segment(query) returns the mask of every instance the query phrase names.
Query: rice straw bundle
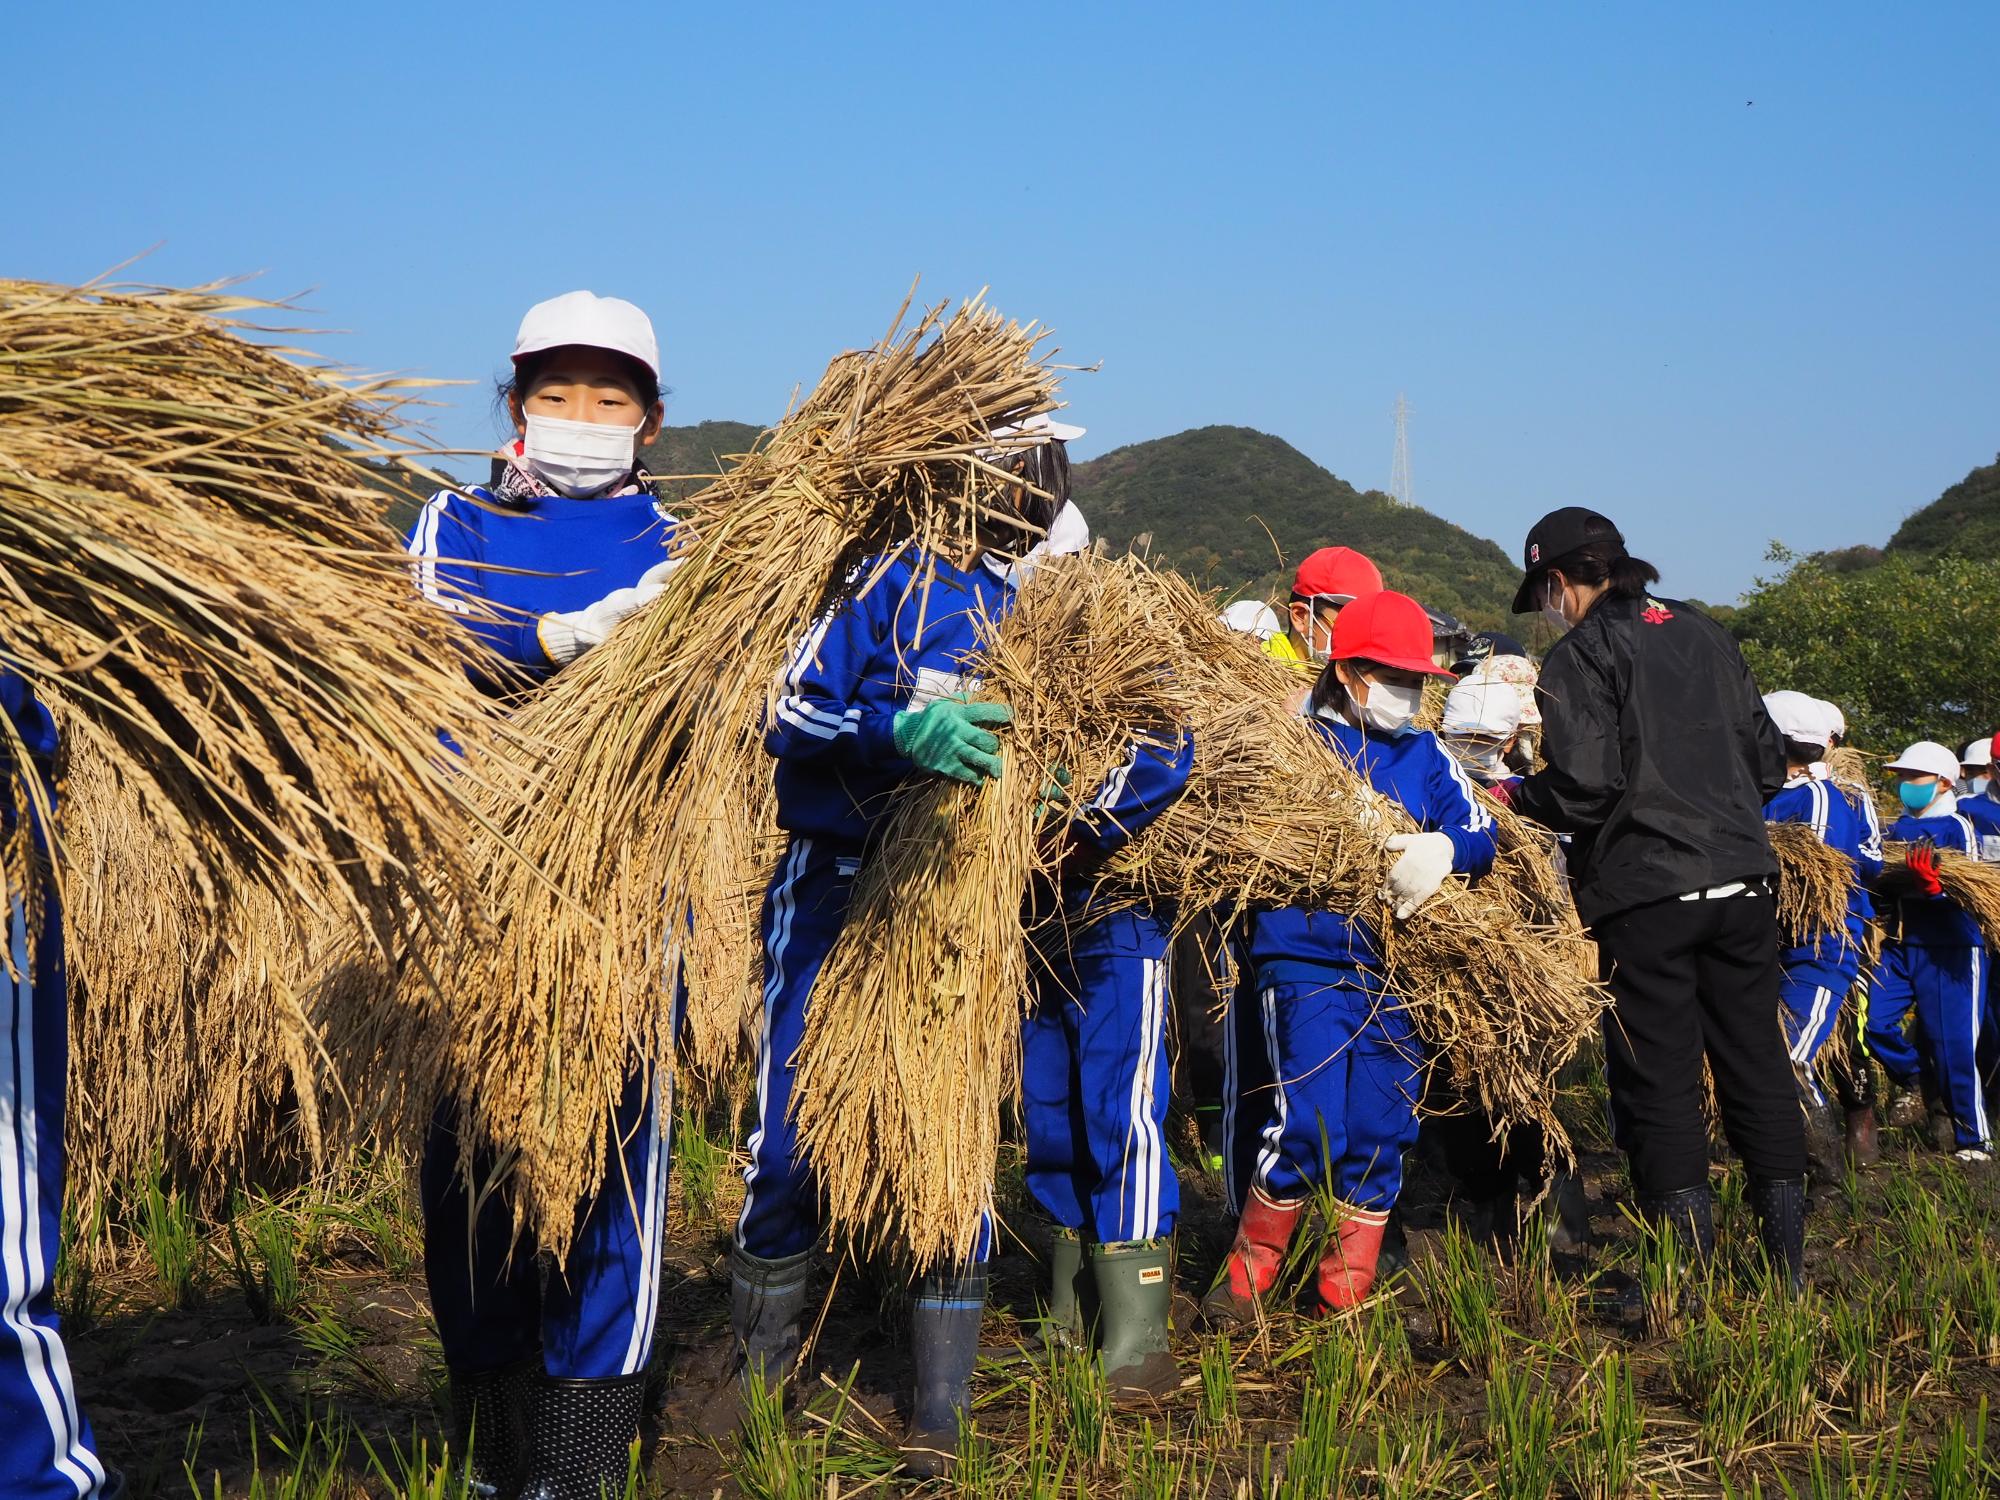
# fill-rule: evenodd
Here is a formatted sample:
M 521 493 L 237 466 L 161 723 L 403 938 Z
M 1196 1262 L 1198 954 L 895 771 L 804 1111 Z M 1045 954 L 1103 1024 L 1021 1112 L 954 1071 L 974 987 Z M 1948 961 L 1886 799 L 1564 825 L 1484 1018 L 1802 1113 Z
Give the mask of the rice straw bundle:
M 487 908 L 504 918 L 498 941 L 451 964 L 449 1051 L 405 1049 L 408 1109 L 427 1112 L 438 1089 L 458 1093 L 466 1149 L 490 1146 L 511 1159 L 516 1210 L 558 1254 L 573 1231 L 575 1202 L 603 1178 L 608 1114 L 633 1066 L 672 1067 L 671 991 L 678 974 L 690 980 L 694 1036 L 726 1037 L 741 1014 L 744 939 L 754 900 L 717 919 L 715 904 L 756 888 L 768 804 L 745 793 L 771 779 L 761 728 L 794 641 L 841 596 L 869 588 L 908 549 L 1023 548 L 1023 525 L 994 507 L 993 429 L 1054 408 L 1056 376 L 1043 360 L 1044 332 L 1008 321 L 979 300 L 897 321 L 878 346 L 837 356 L 814 391 L 717 481 L 676 507 L 694 538 L 661 596 L 540 691 L 518 714 L 518 728 L 541 751 L 500 807 L 499 833 L 478 845 Z
M 1807 823 L 1775 822 L 1765 825 L 1779 866 L 1777 905 L 1780 930 L 1788 942 L 1798 944 L 1844 934 L 1851 896 L 1857 879 L 1853 860 L 1821 839 Z
M 846 929 L 821 974 L 797 1062 L 795 1114 L 833 1219 L 863 1240 L 893 1240 L 921 1263 L 965 1255 L 990 1191 L 1000 1103 L 1019 1082 L 1019 1021 L 1029 996 L 1023 905 L 1033 878 L 1053 876 L 1064 848 L 1062 816 L 1036 822 L 1035 809 L 1058 767 L 1078 789 L 1097 786 L 1134 743 L 1167 744 L 1191 729 L 1196 763 L 1186 793 L 1108 862 L 1097 891 L 1106 904 L 1143 900 L 1186 921 L 1207 908 L 1225 916 L 1253 904 L 1304 904 L 1366 916 L 1384 939 L 1389 982 L 1465 1097 L 1477 1100 L 1502 1129 L 1527 1119 L 1546 1125 L 1558 1156 L 1568 1144 L 1553 1108 L 1555 1078 L 1608 1000 L 1595 979 L 1594 952 L 1572 913 L 1553 911 L 1552 881 L 1525 868 L 1546 854 L 1527 823 L 1513 819 L 1498 868 L 1475 888 L 1454 879 L 1407 924 L 1392 924 L 1378 895 L 1387 869 L 1382 839 L 1415 825 L 1281 705 L 1297 684 L 1292 672 L 1216 621 L 1213 603 L 1183 580 L 1129 559 L 1078 557 L 1045 562 L 982 649 L 983 690 L 1014 708 L 1005 774 L 983 788 L 920 780 L 900 792 L 876 854 L 860 875 Z
M 2000 951 L 2000 865 L 1985 863 L 1951 851 L 1940 849 L 1936 851 L 1938 874 L 1944 896 L 1959 906 L 1980 930 L 1989 950 Z M 1910 844 L 1885 844 L 1885 872 L 1892 887 L 1900 886 L 1903 878 L 1897 872 L 1910 851 Z M 1909 894 L 1911 889 L 1903 884 L 1900 893 Z
M 414 596 L 401 551 L 382 520 L 379 471 L 408 382 L 348 380 L 243 338 L 245 331 L 284 332 L 244 321 L 283 310 L 220 290 L 121 290 L 0 280 L 0 661 L 88 726 L 170 843 L 161 855 L 186 866 L 208 904 L 240 880 L 264 884 L 287 903 L 340 906 L 381 944 L 407 920 L 406 899 L 466 883 L 463 822 L 470 776 L 441 767 L 437 733 L 448 728 L 476 760 L 489 741 L 483 704 L 466 679 L 471 641 Z M 47 816 L 48 788 L 32 778 L 16 795 Z M 1 748 L 26 765 L 10 729 Z

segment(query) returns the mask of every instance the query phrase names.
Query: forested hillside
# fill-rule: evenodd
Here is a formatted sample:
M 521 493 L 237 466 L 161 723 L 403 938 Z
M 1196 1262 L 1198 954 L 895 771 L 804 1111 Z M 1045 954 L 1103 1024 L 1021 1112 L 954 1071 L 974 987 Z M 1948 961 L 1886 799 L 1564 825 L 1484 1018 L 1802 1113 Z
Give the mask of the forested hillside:
M 1245 427 L 1215 425 L 1121 448 L 1077 467 L 1076 496 L 1097 534 L 1118 548 L 1149 536 L 1151 554 L 1213 587 L 1244 594 L 1281 590 L 1301 556 L 1322 545 L 1345 544 L 1364 552 L 1382 567 L 1390 585 L 1482 626 L 1504 625 L 1519 569 L 1502 548 L 1418 507 L 1404 507 L 1379 491 L 1359 491 L 1276 437 Z

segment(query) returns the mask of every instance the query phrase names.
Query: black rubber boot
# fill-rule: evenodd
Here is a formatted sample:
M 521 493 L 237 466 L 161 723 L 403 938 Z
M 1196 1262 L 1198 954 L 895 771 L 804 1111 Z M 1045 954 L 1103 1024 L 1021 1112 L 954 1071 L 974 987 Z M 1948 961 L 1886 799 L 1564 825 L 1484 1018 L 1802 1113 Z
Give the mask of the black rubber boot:
M 1589 1248 L 1591 1237 L 1589 1209 L 1583 1181 L 1577 1173 L 1558 1173 L 1549 1190 L 1549 1243 L 1552 1250 L 1567 1254 L 1581 1254 Z
M 1782 1270 L 1788 1290 L 1795 1296 L 1803 1292 L 1803 1252 L 1806 1188 L 1804 1179 L 1753 1179 L 1748 1184 L 1758 1225 L 1760 1242 L 1774 1271 Z
M 542 1377 L 532 1391 L 528 1469 L 519 1493 L 521 1500 L 623 1500 L 631 1467 L 631 1449 L 638 1436 L 645 1380 L 643 1373 L 627 1377 L 589 1380 Z
M 1106 1383 L 1113 1400 L 1160 1400 L 1180 1388 L 1180 1372 L 1170 1352 L 1173 1242 L 1170 1236 L 1153 1240 L 1091 1245 L 1087 1255 L 1100 1313 L 1097 1334 Z
M 1391 1208 L 1384 1231 L 1375 1269 L 1376 1282 L 1386 1281 L 1391 1275 L 1408 1267 L 1410 1258 L 1407 1239 L 1400 1208 Z
M 1841 1123 L 1837 1122 L 1831 1102 L 1814 1103 L 1808 1098 L 1801 1098 L 1805 1118 L 1808 1174 L 1812 1183 L 1825 1187 L 1836 1186 L 1845 1180 L 1845 1133 Z
M 790 1376 L 798 1357 L 813 1252 L 809 1250 L 786 1258 L 764 1259 L 736 1247 L 731 1254 L 731 1322 L 743 1381 L 758 1375 L 769 1385 L 779 1385 Z
M 1696 1263 L 1705 1265 L 1713 1258 L 1715 1244 L 1711 1188 L 1705 1183 L 1699 1186 L 1663 1194 L 1640 1194 L 1637 1201 L 1641 1216 L 1647 1223 L 1675 1236 L 1691 1252 Z
M 452 1456 L 465 1463 L 472 1492 L 477 1496 L 509 1500 L 518 1492 L 527 1456 L 529 1398 L 542 1368 L 537 1356 L 492 1370 L 473 1372 L 447 1370 Z
M 913 1299 L 911 1311 L 912 1348 L 915 1377 L 910 1423 L 902 1449 L 905 1473 L 916 1479 L 936 1479 L 950 1472 L 956 1457 L 960 1425 L 968 1405 L 968 1386 L 976 1361 L 987 1290 L 987 1272 L 982 1268 L 956 1273 L 934 1272 L 924 1277 Z

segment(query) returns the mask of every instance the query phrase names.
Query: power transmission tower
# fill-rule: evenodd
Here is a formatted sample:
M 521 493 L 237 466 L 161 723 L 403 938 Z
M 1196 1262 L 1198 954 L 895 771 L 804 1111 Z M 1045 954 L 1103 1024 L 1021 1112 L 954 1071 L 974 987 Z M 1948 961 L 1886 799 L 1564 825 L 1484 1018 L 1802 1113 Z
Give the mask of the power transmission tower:
M 1405 395 L 1399 393 L 1394 410 L 1395 440 L 1390 483 L 1391 494 L 1399 504 L 1407 506 L 1413 504 L 1413 497 L 1408 450 L 1407 423 L 1410 409 Z

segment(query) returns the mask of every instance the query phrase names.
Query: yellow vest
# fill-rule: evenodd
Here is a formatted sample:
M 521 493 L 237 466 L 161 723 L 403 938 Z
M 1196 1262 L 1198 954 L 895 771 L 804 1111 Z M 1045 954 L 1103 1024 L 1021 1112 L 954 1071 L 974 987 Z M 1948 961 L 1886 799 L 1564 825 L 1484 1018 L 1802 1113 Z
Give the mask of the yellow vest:
M 1265 653 L 1275 659 L 1285 663 L 1303 674 L 1317 676 L 1323 665 L 1300 652 L 1287 631 L 1281 630 L 1262 643 Z

